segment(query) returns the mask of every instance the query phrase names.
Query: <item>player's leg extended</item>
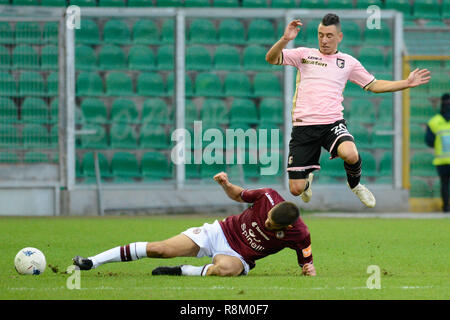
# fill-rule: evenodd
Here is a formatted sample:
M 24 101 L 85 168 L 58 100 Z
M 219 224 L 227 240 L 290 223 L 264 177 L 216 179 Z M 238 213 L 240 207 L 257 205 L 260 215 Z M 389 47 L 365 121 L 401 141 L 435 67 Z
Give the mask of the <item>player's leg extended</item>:
M 344 167 L 346 171 L 347 175 L 347 181 L 349 186 L 353 193 L 355 193 L 361 201 L 363 203 L 368 207 L 374 207 L 376 203 L 375 197 L 373 195 L 365 186 L 360 184 L 361 175 L 362 169 L 362 163 L 361 158 L 353 141 L 344 141 L 339 144 L 337 150 L 337 154 L 340 158 L 344 160 Z

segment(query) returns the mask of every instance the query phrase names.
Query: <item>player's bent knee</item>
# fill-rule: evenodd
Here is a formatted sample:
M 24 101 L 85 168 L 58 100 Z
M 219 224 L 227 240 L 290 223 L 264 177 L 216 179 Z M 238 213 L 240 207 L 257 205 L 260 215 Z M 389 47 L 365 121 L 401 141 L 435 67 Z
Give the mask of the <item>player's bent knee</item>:
M 237 267 L 233 265 L 216 264 L 218 265 L 213 265 L 208 269 L 207 274 L 208 275 L 213 275 L 217 276 L 228 277 L 237 276 L 241 274 L 242 270 L 242 268 Z
M 305 183 L 297 182 L 299 183 L 290 183 L 289 186 L 290 191 L 292 195 L 297 196 L 301 195 L 303 192 L 305 187 Z

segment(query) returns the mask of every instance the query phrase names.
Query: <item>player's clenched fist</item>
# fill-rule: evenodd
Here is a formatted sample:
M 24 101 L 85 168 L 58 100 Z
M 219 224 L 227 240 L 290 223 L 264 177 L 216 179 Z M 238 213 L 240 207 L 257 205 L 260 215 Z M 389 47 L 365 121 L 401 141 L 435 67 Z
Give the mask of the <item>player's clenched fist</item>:
M 214 180 L 219 184 L 223 186 L 226 186 L 229 182 L 227 174 L 224 172 L 220 172 L 214 176 Z
M 308 263 L 304 265 L 303 264 L 302 273 L 303 275 L 310 276 L 316 276 L 316 271 L 313 265 L 314 264 Z

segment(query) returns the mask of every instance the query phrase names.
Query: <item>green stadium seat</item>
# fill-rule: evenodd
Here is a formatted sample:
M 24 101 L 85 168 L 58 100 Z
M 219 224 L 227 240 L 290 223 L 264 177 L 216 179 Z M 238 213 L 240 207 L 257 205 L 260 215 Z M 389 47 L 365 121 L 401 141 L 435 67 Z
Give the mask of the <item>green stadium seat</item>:
M 39 58 L 39 54 L 32 46 L 25 44 L 21 45 L 17 45 L 13 50 L 12 55 L 12 63 L 14 68 L 19 69 L 39 69 L 40 67 Z
M 185 101 L 185 124 L 188 128 L 189 127 L 193 126 L 194 122 L 195 121 L 199 121 L 197 107 L 193 101 L 189 99 Z
M 126 7 L 126 1 L 124 0 L 98 0 L 98 6 L 101 7 Z
M 282 93 L 280 81 L 277 76 L 271 73 L 257 73 L 253 79 L 254 95 L 258 97 L 281 97 Z
M 410 0 L 385 0 L 385 9 L 397 10 L 403 13 L 404 21 L 414 19 L 414 17 L 412 14 L 412 7 L 410 3 Z
M 218 155 L 215 151 L 213 154 L 205 153 L 203 157 L 203 161 L 201 165 L 200 166 L 200 175 L 202 179 L 209 182 L 214 182 L 213 178 L 215 174 L 222 171 L 226 172 L 226 166 L 224 157 L 222 152 L 221 151 Z M 221 159 L 217 161 L 214 161 L 218 158 L 218 159 Z
M 181 7 L 183 3 L 183 1 L 182 0 L 156 0 L 156 5 L 159 7 Z
M 50 134 L 50 148 L 56 149 L 58 146 L 58 140 L 59 130 L 58 125 L 55 125 L 51 127 Z M 57 158 L 55 162 L 57 162 L 60 160 L 58 159 Z
M 26 148 L 48 148 L 50 144 L 50 138 L 49 133 L 46 127 L 42 125 L 38 124 L 25 124 L 22 131 L 23 145 Z
M 113 45 L 103 45 L 100 50 L 98 57 L 99 63 L 99 67 L 104 70 L 119 70 L 126 69 L 127 64 L 125 55 L 123 51 L 119 46 Z
M 160 46 L 157 50 L 157 58 L 156 56 L 157 64 L 157 69 L 160 70 L 173 70 L 174 68 L 174 49 L 173 45 L 162 45 L 164 46 Z
M 375 158 L 372 154 L 372 153 L 365 151 L 360 151 L 359 153 L 362 160 L 363 166 L 364 175 L 369 177 L 373 177 L 377 176 L 377 167 Z
M 240 70 L 241 68 L 240 54 L 238 49 L 236 47 L 228 45 L 218 45 L 214 57 L 214 69 L 219 70 L 224 70 L 231 71 Z
M 102 79 L 98 73 L 94 72 L 81 72 L 78 76 L 76 83 L 76 96 L 102 96 L 104 93 L 103 83 Z
M 58 113 L 59 107 L 58 103 L 59 97 L 55 97 L 50 104 L 50 116 L 51 120 L 49 121 L 52 123 L 58 123 Z
M 3 97 L 0 97 L 0 123 L 12 123 L 17 122 L 18 118 L 18 109 L 15 103 L 12 99 Z
M 279 125 L 283 123 L 284 117 L 284 109 L 282 100 L 277 98 L 264 98 L 261 102 L 259 107 L 260 111 L 260 123 L 274 124 Z
M 413 149 L 425 149 L 430 148 L 426 145 L 425 140 L 425 134 L 426 130 L 424 125 L 414 124 L 415 123 L 411 124 L 409 129 L 410 133 L 410 148 Z
M 139 123 L 139 113 L 137 108 L 133 100 L 120 98 L 114 100 L 111 109 L 111 122 L 114 124 L 120 123 L 124 124 Z
M 0 96 L 16 96 L 17 94 L 17 87 L 16 82 L 11 74 L 7 72 L 0 72 Z
M 184 0 L 184 6 L 187 7 L 210 7 L 210 1 L 208 0 Z
M 194 91 L 196 96 L 215 97 L 222 96 L 222 83 L 219 77 L 215 74 L 205 72 L 207 73 L 200 73 L 196 75 L 195 82 L 195 87 Z
M 212 127 L 224 124 L 228 124 L 228 110 L 223 100 L 215 99 L 205 99 L 201 111 L 201 119 L 205 128 L 208 127 Z
M 27 152 L 24 157 L 24 163 L 30 164 L 41 163 L 48 163 L 49 161 L 48 155 L 44 153 L 40 152 Z
M 271 6 L 274 8 L 295 8 L 297 7 L 296 0 L 272 0 L 271 2 Z
M 381 21 L 380 27 L 378 30 L 377 28 L 369 29 L 366 25 L 363 34 L 364 32 L 364 41 L 366 46 L 392 46 L 392 35 L 390 27 L 386 22 Z
M 66 1 L 64 0 L 41 0 L 41 6 L 54 7 L 65 7 L 66 5 Z
M 168 107 L 166 103 L 163 99 L 159 98 L 151 98 L 144 101 L 142 108 L 142 124 L 146 125 L 147 124 L 170 124 L 171 120 L 169 115 L 169 111 Z
M 59 25 L 58 27 L 58 22 L 51 21 L 46 23 L 45 23 L 43 27 L 43 33 L 42 38 L 43 36 L 43 43 L 48 43 L 57 44 L 58 42 L 58 31 Z
M 302 8 L 325 9 L 327 6 L 325 1 L 317 0 L 301 0 L 300 3 L 300 7 Z
M 442 5 L 442 19 L 445 20 L 450 19 L 450 1 L 448 0 L 443 0 Z
M 388 98 L 382 100 L 378 108 L 378 118 L 377 122 L 392 125 L 393 121 L 393 104 L 392 99 Z
M 391 132 L 393 131 L 392 124 L 388 124 L 380 123 L 381 124 L 374 125 L 372 133 L 372 144 L 373 148 L 379 148 L 392 149 L 393 147 L 393 135 L 386 134 L 388 133 L 386 132 Z
M 441 74 L 437 74 L 433 75 L 431 80 L 430 81 L 430 94 L 432 97 L 439 98 L 445 93 L 449 91 L 449 78 L 448 74 L 440 73 Z
M 143 155 L 141 161 L 142 174 L 145 181 L 168 179 L 173 178 L 171 164 L 163 153 L 155 152 L 148 152 Z
M 151 73 L 143 72 L 139 74 L 137 81 L 137 91 L 138 95 L 143 96 L 163 96 L 167 95 L 166 91 L 165 84 L 161 75 L 157 73 Z
M 50 118 L 49 117 L 49 109 L 46 102 L 42 98 L 28 97 L 24 99 L 21 108 L 21 118 L 23 122 L 30 123 L 40 123 L 44 124 L 49 122 Z
M 11 56 L 10 51 L 7 47 L 3 46 L 0 46 L 0 69 L 5 69 L 7 70 L 11 68 Z
M 136 149 L 138 146 L 138 137 L 133 127 L 130 125 L 122 123 L 113 123 L 111 127 L 110 133 L 111 143 L 111 147 L 119 149 L 121 148 L 126 149 Z
M 3 164 L 15 164 L 19 163 L 19 158 L 17 154 L 12 152 L 0 152 L 0 163 Z
M 188 97 L 193 95 L 193 88 L 192 81 L 190 77 L 186 72 L 185 74 L 185 95 Z M 172 73 L 170 73 L 167 78 L 167 95 L 169 96 L 173 96 L 174 92 L 174 74 Z
M 97 0 L 70 0 L 70 5 L 76 5 L 80 7 L 96 7 L 97 5 Z
M 47 94 L 45 83 L 41 74 L 37 72 L 30 71 L 26 71 L 20 73 L 19 80 L 19 96 L 46 96 Z
M 161 39 L 163 43 L 174 43 L 174 37 L 175 32 L 174 27 L 174 20 L 172 19 L 168 19 L 163 22 L 161 30 Z
M 437 173 L 435 167 L 432 163 L 434 156 L 431 152 L 415 152 L 411 158 L 411 176 L 426 177 L 435 177 Z
M 383 4 L 382 0 L 357 0 L 356 4 L 356 8 L 359 9 L 367 9 L 369 6 L 374 5 L 379 6 L 377 7 L 383 8 L 384 4 Z
M 81 130 L 86 131 L 96 131 L 92 134 L 85 134 L 81 135 L 80 140 L 80 144 L 81 148 L 86 149 L 92 148 L 93 149 L 106 149 L 109 145 L 108 136 L 104 127 L 100 125 L 96 124 L 87 124 L 82 127 Z
M 306 27 L 302 28 L 300 32 L 296 39 L 294 40 L 295 46 L 305 46 L 305 40 L 307 46 L 316 47 L 318 47 L 318 27 L 321 22 L 322 21 L 318 19 L 315 19 L 311 20 L 306 23 Z M 303 33 L 302 35 L 302 30 L 303 28 Z
M 97 23 L 93 20 L 86 18 L 84 18 L 80 20 L 80 29 L 75 29 L 75 33 L 76 43 L 79 44 L 99 44 L 100 42 L 100 34 L 99 29 Z
M 137 70 L 148 71 L 156 69 L 155 56 L 152 50 L 147 46 L 141 45 L 137 45 L 131 47 L 129 51 L 128 58 L 128 65 L 131 70 Z
M 111 96 L 134 96 L 133 84 L 130 76 L 124 73 L 118 72 L 110 72 L 106 77 L 106 95 Z
M 264 47 L 257 45 L 249 45 L 244 49 L 243 56 L 243 65 L 245 70 L 265 71 L 269 71 L 273 69 L 273 66 L 266 61 L 265 58 L 267 51 Z
M 433 188 L 425 182 L 425 181 L 418 178 L 412 178 L 411 181 L 410 197 L 415 198 L 431 198 L 433 195 Z
M 228 73 L 225 78 L 224 83 L 224 92 L 227 97 L 232 97 L 230 96 L 239 97 L 248 97 L 252 96 L 252 88 L 250 80 L 246 73 Z
M 213 4 L 213 7 L 225 7 L 232 8 L 239 7 L 239 0 L 212 0 Z
M 263 44 L 267 45 L 275 43 L 276 39 L 276 29 L 270 20 L 263 19 L 255 19 L 250 22 L 248 29 L 247 39 L 249 43 L 256 44 Z
M 14 34 L 13 28 L 12 28 L 10 23 L 6 21 L 1 21 L 0 24 L 0 43 L 5 44 L 11 44 L 15 43 Z
M 125 178 L 124 182 L 126 179 L 139 178 L 140 176 L 139 167 L 138 162 L 134 154 L 127 152 L 116 152 L 113 156 L 111 162 L 111 167 L 112 173 L 115 179 L 113 180 L 121 182 L 121 178 Z
M 345 9 L 350 9 L 354 8 L 353 1 L 354 0 L 329 0 L 328 3 L 328 8 Z
M 97 70 L 98 66 L 97 59 L 97 57 L 93 48 L 89 46 L 83 45 L 77 45 L 75 51 L 76 51 L 76 55 L 75 64 L 77 70 L 86 70 L 90 71 Z
M 47 91 L 48 96 L 57 96 L 59 93 L 58 89 L 59 77 L 58 72 L 51 72 L 48 77 L 47 80 L 47 87 L 48 93 Z
M 11 149 L 19 147 L 22 145 L 22 141 L 20 132 L 18 131 L 14 125 L 10 124 L 2 124 L 0 127 L 0 148 Z
M 227 138 L 225 142 L 227 150 L 235 150 L 234 154 L 234 158 L 228 159 L 228 162 L 232 161 L 232 163 L 237 163 L 237 152 L 242 151 L 249 150 L 250 148 L 254 149 L 256 146 L 256 141 L 251 142 L 249 137 L 244 137 L 244 139 L 238 139 L 239 136 L 246 133 L 248 129 L 251 129 L 250 125 L 246 123 L 242 122 L 235 122 L 230 124 L 226 131 L 232 130 L 234 135 L 232 140 L 226 135 Z M 230 157 L 229 153 L 226 157 Z
M 359 56 L 359 60 L 364 67 L 370 72 L 379 71 L 386 71 L 385 58 L 383 51 L 380 48 L 376 47 L 362 47 Z
M 320 157 L 319 163 L 321 167 L 320 171 L 318 173 L 320 177 L 319 180 L 322 180 L 323 177 L 328 176 L 333 178 L 338 177 L 345 177 L 344 163 L 342 159 L 340 158 L 336 158 L 332 160 L 329 159 L 329 153 L 323 151 Z
M 105 24 L 103 30 L 103 39 L 105 43 L 114 44 L 126 44 L 130 43 L 130 31 L 129 27 L 127 23 L 121 20 L 115 19 L 109 19 Z M 125 0 L 105 0 L 108 1 L 113 1 L 119 3 L 124 3 L 125 5 Z M 101 6 L 100 1 L 98 6 Z M 103 0 L 98 0 L 101 1 Z
M 211 55 L 206 47 L 199 45 L 195 45 L 187 47 L 186 52 L 186 70 L 211 70 L 212 64 L 212 59 Z
M 235 44 L 246 44 L 245 34 L 245 30 L 242 22 L 236 19 L 225 19 L 220 22 L 218 29 L 218 37 L 220 43 Z
M 357 46 L 361 45 L 361 28 L 359 24 L 354 21 L 343 21 L 341 25 L 341 31 L 343 32 L 344 36 L 342 43 L 348 46 Z
M 348 121 L 356 123 L 361 123 L 372 124 L 376 122 L 375 107 L 372 101 L 368 99 L 354 99 L 351 103 L 351 108 L 349 117 Z
M 41 55 L 41 68 L 45 70 L 45 69 L 50 70 L 57 70 L 58 68 L 58 47 L 54 45 L 47 45 L 42 48 Z
M 160 125 L 155 125 L 151 123 L 146 123 L 148 124 L 142 126 L 140 132 L 140 147 L 144 149 L 170 149 L 170 137 L 165 131 L 164 127 Z
M 242 123 L 250 125 L 259 123 L 258 111 L 253 101 L 249 99 L 241 99 L 237 98 L 239 99 L 234 99 L 231 105 L 230 112 L 229 117 L 230 115 L 230 124 L 232 125 L 238 123 Z
M 108 123 L 108 118 L 107 109 L 104 103 L 101 99 L 95 98 L 85 98 L 81 103 L 81 109 L 83 116 L 84 121 L 89 124 L 91 123 L 98 124 L 104 124 Z
M 436 114 L 436 111 L 431 107 L 410 106 L 410 122 L 416 124 L 423 124 L 427 123 L 430 119 L 432 117 Z
M 128 7 L 152 7 L 153 5 L 153 0 L 129 0 L 128 3 Z
M 242 6 L 245 8 L 265 8 L 269 7 L 268 2 L 267 0 L 242 0 Z
M 348 125 L 348 129 L 351 135 L 354 137 L 356 145 L 360 148 L 368 149 L 371 148 L 371 136 L 367 128 L 363 127 L 363 126 L 356 123 L 352 123 Z
M 393 155 L 392 151 L 386 151 L 382 156 L 380 160 L 379 173 L 380 176 L 392 176 L 392 171 Z
M 188 41 L 186 42 L 193 44 L 193 43 L 210 44 L 217 42 L 217 33 L 214 25 L 211 20 L 198 18 L 193 20 L 192 21 L 188 29 Z
M 158 44 L 161 42 L 159 29 L 158 28 L 154 21 L 147 19 L 142 19 L 135 22 L 132 29 L 132 36 L 134 44 Z
M 414 17 L 417 19 L 431 19 L 440 20 L 441 18 L 440 9 L 440 5 L 438 1 L 436 0 L 415 0 L 413 5 L 413 9 Z
M 186 156 L 187 160 L 188 158 L 190 159 L 190 163 L 185 163 L 185 178 L 188 180 L 195 179 L 199 179 L 201 178 L 200 171 L 200 165 L 194 163 L 194 156 L 192 151 L 190 150 L 186 150 Z
M 40 24 L 36 22 L 30 22 L 20 21 L 16 23 L 15 30 L 15 42 L 18 43 L 37 44 L 41 43 L 42 32 Z
M 88 152 L 83 155 L 81 166 L 82 166 L 82 177 L 96 177 L 95 162 L 94 152 Z M 97 154 L 100 177 L 103 178 L 108 178 L 112 177 L 109 166 L 109 163 L 106 157 L 103 153 L 98 152 Z

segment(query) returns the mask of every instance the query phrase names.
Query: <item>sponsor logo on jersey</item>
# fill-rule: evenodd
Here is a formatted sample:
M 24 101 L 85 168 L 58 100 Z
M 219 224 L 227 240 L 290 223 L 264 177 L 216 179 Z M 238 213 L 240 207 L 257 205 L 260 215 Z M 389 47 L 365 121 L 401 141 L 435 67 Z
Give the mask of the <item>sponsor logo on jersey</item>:
M 262 241 L 259 239 L 257 239 L 256 235 L 252 229 L 248 229 L 247 231 L 247 227 L 245 223 L 244 222 L 241 226 L 242 234 L 247 241 L 250 247 L 256 251 L 262 251 L 265 249 L 262 245 L 258 244 Z
M 256 222 L 252 222 L 252 227 L 253 227 L 267 240 L 269 240 L 269 238 L 266 234 L 265 235 L 259 227 L 257 223 Z

